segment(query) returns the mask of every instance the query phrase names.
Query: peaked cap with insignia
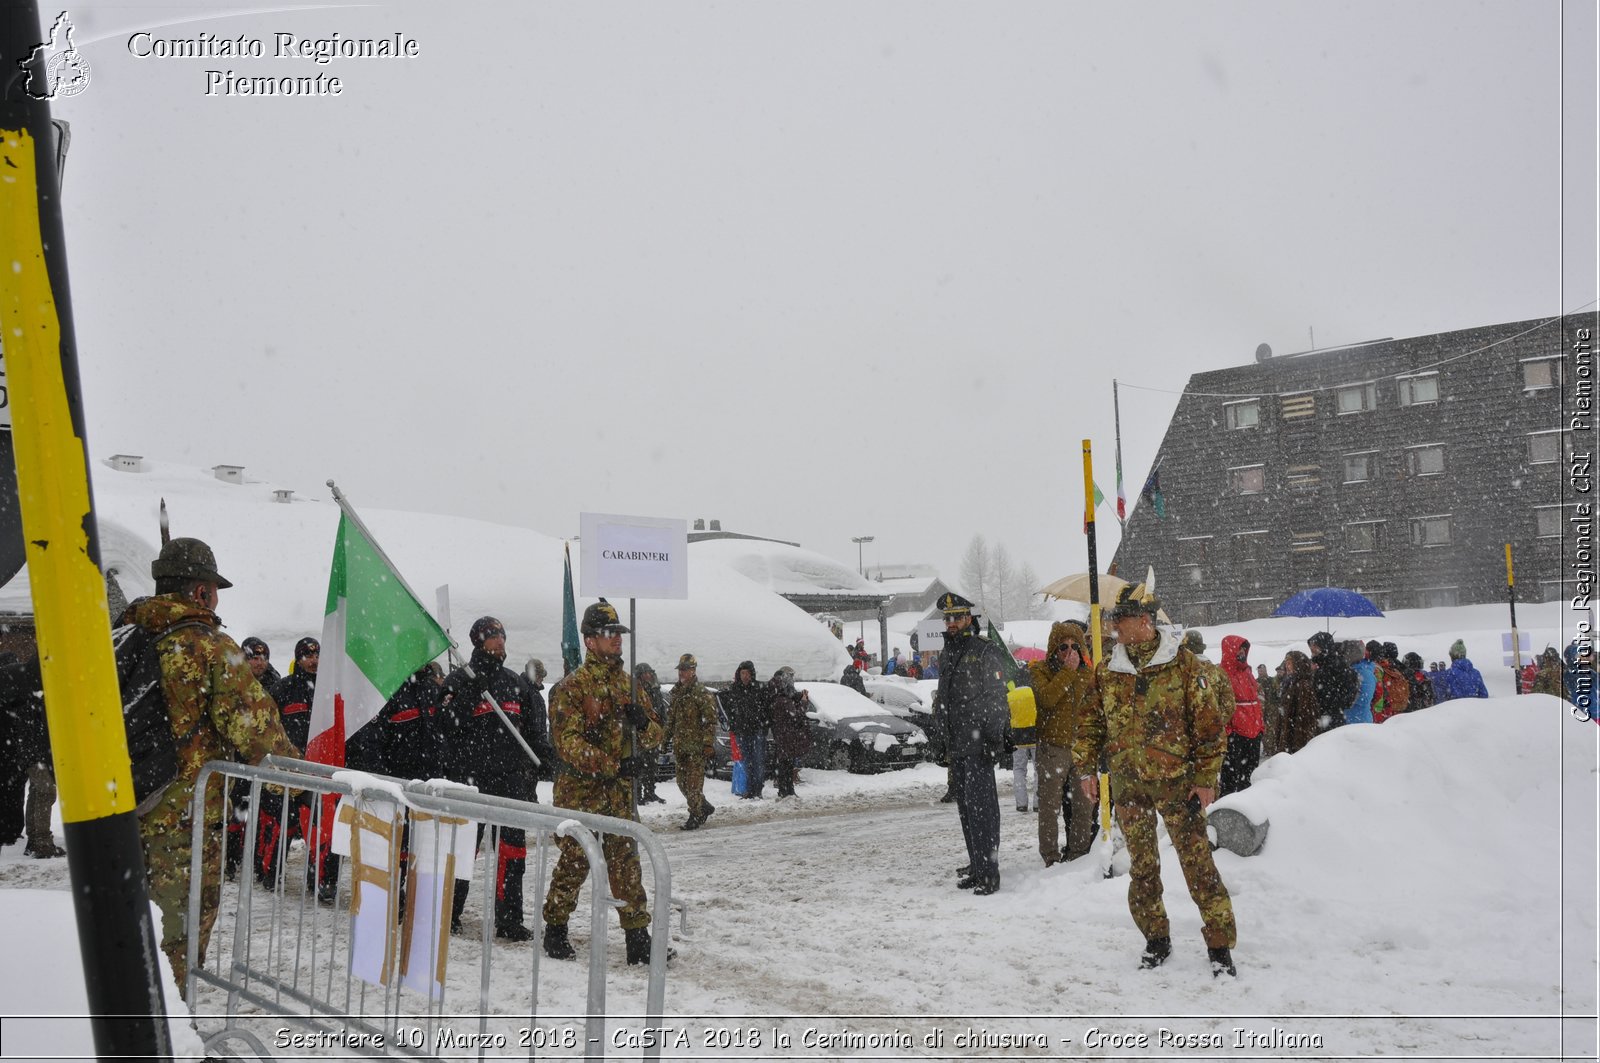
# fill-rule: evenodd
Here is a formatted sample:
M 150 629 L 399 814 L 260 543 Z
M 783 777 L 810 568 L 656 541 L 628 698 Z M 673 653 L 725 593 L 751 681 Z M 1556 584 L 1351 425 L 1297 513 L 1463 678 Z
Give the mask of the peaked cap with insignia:
M 947 616 L 956 615 L 971 614 L 975 608 L 974 603 L 960 595 L 953 592 L 947 592 L 938 599 L 937 604 L 940 611 Z

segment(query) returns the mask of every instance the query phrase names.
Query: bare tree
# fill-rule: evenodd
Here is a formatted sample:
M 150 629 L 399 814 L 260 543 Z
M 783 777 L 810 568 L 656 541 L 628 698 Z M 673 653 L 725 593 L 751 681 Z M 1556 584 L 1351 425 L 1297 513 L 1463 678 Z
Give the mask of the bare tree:
M 982 533 L 973 535 L 962 559 L 960 573 L 961 582 L 978 606 L 978 612 L 988 613 L 986 589 L 992 582 L 992 557 Z

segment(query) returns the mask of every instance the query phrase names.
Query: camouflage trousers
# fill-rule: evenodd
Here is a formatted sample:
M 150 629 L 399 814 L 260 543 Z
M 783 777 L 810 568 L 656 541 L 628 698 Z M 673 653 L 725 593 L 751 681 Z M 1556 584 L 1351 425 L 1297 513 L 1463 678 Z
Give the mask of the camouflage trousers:
M 619 911 L 621 927 L 630 929 L 647 926 L 650 920 L 636 845 L 631 838 L 608 834 L 603 837 L 602 848 L 607 867 L 611 894 L 625 903 Z M 543 913 L 546 924 L 566 925 L 578 902 L 579 891 L 589 874 L 590 866 L 580 844 L 574 838 L 558 838 L 560 857 L 554 870 Z
M 687 803 L 689 814 L 702 818 L 708 803 L 703 795 L 705 770 L 705 760 L 701 758 L 681 757 L 676 758 L 676 782 Z
M 1188 785 L 1153 787 L 1125 782 L 1116 788 L 1116 813 L 1124 835 L 1131 860 L 1129 907 L 1136 925 L 1146 939 L 1170 936 L 1170 927 L 1162 896 L 1163 892 L 1156 829 L 1156 814 L 1165 822 L 1190 893 L 1202 917 L 1204 939 L 1208 947 L 1235 946 L 1236 928 L 1230 897 L 1216 869 L 1206 832 L 1204 814 L 1188 801 Z
M 191 822 L 186 808 L 182 817 L 173 814 L 181 810 L 164 801 L 140 821 L 141 840 L 150 899 L 160 907 L 162 914 L 160 946 L 170 960 L 176 981 L 181 991 L 187 975 L 187 920 L 190 888 Z M 203 869 L 198 954 L 204 956 L 219 905 L 223 831 L 219 824 L 203 834 Z

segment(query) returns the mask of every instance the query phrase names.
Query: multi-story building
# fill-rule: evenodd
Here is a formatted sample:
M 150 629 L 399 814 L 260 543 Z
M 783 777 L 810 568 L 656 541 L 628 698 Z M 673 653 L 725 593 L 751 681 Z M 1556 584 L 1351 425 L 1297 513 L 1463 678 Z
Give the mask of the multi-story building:
M 1155 463 L 1166 516 L 1145 500 L 1130 515 L 1115 559 L 1126 577 L 1156 567 L 1158 592 L 1174 618 L 1195 626 L 1264 617 L 1297 590 L 1329 585 L 1358 589 L 1386 610 L 1506 600 L 1505 545 L 1512 545 L 1520 601 L 1571 598 L 1594 565 L 1573 556 L 1573 544 L 1591 541 L 1573 530 L 1593 513 L 1589 467 L 1594 451 L 1592 343 L 1598 315 L 1591 312 L 1543 321 L 1525 321 L 1276 357 L 1263 344 L 1253 364 L 1193 375 L 1179 402 Z

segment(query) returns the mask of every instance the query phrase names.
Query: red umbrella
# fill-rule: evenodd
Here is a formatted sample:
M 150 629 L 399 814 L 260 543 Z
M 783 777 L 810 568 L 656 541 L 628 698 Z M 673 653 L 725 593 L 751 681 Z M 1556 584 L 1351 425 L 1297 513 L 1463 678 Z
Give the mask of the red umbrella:
M 1019 647 L 1013 651 L 1013 656 L 1017 661 L 1022 662 L 1040 661 L 1046 659 L 1046 652 L 1042 649 L 1031 647 Z

